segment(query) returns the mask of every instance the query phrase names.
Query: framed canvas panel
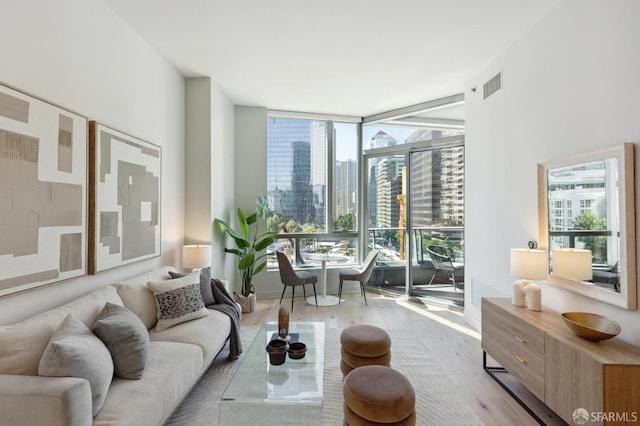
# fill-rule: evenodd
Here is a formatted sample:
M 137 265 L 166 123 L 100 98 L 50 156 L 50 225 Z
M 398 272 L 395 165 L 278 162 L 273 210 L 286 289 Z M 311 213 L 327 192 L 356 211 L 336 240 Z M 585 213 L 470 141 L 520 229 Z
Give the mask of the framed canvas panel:
M 87 270 L 87 119 L 65 109 L 6 86 L 0 84 L 0 296 L 18 292 L 84 275 Z
M 161 147 L 105 126 L 94 121 L 89 121 L 89 183 L 89 273 L 92 274 L 134 262 L 159 256 L 161 252 Z

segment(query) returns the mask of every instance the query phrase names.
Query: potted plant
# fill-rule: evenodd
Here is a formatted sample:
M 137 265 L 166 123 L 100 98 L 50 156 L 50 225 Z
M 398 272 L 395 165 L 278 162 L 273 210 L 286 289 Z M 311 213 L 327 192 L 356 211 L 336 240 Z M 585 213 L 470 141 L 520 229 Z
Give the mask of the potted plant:
M 234 240 L 236 248 L 225 248 L 225 252 L 234 254 L 239 257 L 237 266 L 240 271 L 242 283 L 241 295 L 234 291 L 237 300 L 243 307 L 243 312 L 251 312 L 255 306 L 255 295 L 252 283 L 253 277 L 266 268 L 266 254 L 258 254 L 273 243 L 275 233 L 267 231 L 260 233 L 259 224 L 261 219 L 265 221 L 268 213 L 268 201 L 265 195 L 260 195 L 256 201 L 256 212 L 248 216 L 241 208 L 237 208 L 237 215 L 240 232 L 236 232 L 231 226 L 221 219 L 215 218 L 214 223 L 222 232 L 226 233 Z

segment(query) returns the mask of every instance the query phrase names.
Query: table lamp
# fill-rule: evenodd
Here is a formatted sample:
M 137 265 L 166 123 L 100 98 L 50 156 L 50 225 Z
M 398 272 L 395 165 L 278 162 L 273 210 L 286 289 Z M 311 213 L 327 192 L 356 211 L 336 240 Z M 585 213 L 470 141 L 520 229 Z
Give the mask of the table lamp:
M 185 245 L 183 248 L 183 268 L 186 270 L 193 270 L 205 268 L 211 265 L 211 245 Z
M 547 277 L 548 269 L 548 255 L 546 251 L 533 249 L 511 249 L 510 264 L 510 271 L 511 275 L 521 279 L 513 283 L 513 289 L 512 304 L 519 306 L 526 306 L 529 310 L 541 311 L 541 291 L 539 286 L 530 280 L 544 279 Z
M 561 248 L 553 250 L 553 274 L 559 277 L 577 281 L 588 281 L 593 278 L 592 271 L 592 254 L 591 250 L 572 248 Z

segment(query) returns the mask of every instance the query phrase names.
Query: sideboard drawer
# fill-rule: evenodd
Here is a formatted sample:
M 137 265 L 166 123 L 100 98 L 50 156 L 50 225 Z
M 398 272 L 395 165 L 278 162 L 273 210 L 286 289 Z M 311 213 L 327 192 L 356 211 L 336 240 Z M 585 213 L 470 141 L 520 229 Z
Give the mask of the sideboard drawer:
M 526 386 L 540 399 L 544 399 L 544 379 L 545 375 L 544 364 L 544 341 L 545 333 L 525 322 L 508 314 L 483 300 L 482 309 L 482 348 L 503 367 Z
M 640 348 L 616 338 L 596 343 L 578 337 L 567 328 L 560 314 L 546 309 L 534 311 L 514 306 L 509 298 L 482 298 L 482 349 L 524 385 L 565 421 L 572 424 L 574 411 L 578 406 L 590 412 L 613 413 L 635 421 L 640 411 Z M 505 384 L 493 373 L 498 370 L 495 366 L 488 367 L 483 356 L 483 368 L 506 389 Z M 604 419 L 588 424 L 619 424 L 618 420 L 610 421 Z M 522 406 L 528 409 L 524 402 L 511 393 Z

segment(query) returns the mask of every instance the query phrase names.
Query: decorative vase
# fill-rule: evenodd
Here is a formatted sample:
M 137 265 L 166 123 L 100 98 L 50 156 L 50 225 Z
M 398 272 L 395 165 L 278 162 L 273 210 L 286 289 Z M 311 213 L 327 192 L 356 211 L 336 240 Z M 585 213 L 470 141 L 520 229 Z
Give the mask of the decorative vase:
M 291 340 L 288 333 L 289 327 L 289 311 L 284 307 L 280 307 L 278 317 L 278 334 L 279 338 L 286 341 Z

